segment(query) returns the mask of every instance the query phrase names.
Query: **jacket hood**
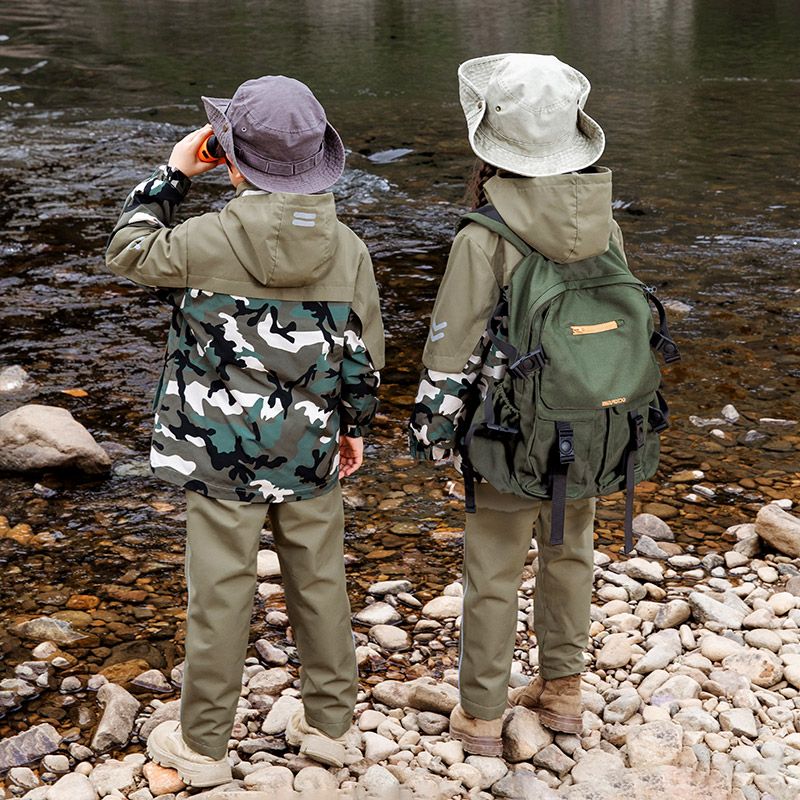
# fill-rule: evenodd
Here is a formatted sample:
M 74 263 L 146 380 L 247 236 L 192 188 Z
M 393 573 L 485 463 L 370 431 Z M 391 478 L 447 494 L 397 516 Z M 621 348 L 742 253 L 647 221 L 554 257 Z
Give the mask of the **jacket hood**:
M 244 183 L 238 187 L 235 198 L 220 212 L 220 223 L 234 253 L 248 273 L 259 283 L 272 288 L 291 288 L 308 286 L 318 281 L 326 274 L 330 261 L 335 255 L 338 236 L 334 197 L 331 193 L 308 195 L 289 193 L 268 193 Z
M 509 227 L 525 241 L 547 258 L 557 263 L 570 263 L 601 254 L 607 250 L 612 230 L 612 178 L 610 169 L 594 166 L 591 170 L 544 177 L 517 178 L 492 177 L 485 185 L 486 195 Z

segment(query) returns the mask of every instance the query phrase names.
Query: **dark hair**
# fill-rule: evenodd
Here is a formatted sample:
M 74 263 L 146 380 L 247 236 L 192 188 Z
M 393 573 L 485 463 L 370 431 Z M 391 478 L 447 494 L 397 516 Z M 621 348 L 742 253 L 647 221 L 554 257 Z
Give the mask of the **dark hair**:
M 478 157 L 475 162 L 472 175 L 468 184 L 465 196 L 465 202 L 469 205 L 471 209 L 475 209 L 483 205 L 487 204 L 488 200 L 484 191 L 484 186 L 487 181 L 498 173 L 498 168 L 486 162 Z

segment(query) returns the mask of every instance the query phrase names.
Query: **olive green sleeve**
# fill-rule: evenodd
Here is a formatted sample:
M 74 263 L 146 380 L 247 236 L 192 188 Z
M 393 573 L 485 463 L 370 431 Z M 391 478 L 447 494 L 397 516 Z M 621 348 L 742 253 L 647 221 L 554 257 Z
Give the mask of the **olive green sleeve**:
M 385 366 L 385 344 L 384 329 L 381 314 L 380 302 L 371 259 L 366 246 L 362 244 L 362 252 L 359 262 L 352 308 L 361 323 L 361 339 L 366 347 L 374 369 L 379 370 Z
M 431 318 L 431 324 L 423 355 L 423 365 L 428 369 L 450 373 L 460 373 L 480 340 L 499 299 L 500 287 L 488 256 L 470 237 L 467 228 L 458 234 L 452 246 L 445 273 L 440 286 Z

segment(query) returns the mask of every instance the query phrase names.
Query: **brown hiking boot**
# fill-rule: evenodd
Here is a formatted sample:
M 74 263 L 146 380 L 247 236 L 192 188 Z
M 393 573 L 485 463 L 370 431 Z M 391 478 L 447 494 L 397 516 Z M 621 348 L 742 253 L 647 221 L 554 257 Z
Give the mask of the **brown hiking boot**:
M 538 676 L 527 686 L 514 689 L 509 693 L 509 703 L 513 706 L 523 706 L 537 713 L 542 724 L 554 731 L 579 735 L 582 731 L 582 716 L 581 679 L 580 675 L 570 675 L 551 680 L 545 680 Z
M 450 736 L 461 741 L 465 751 L 474 755 L 491 756 L 501 756 L 503 749 L 502 737 L 503 717 L 488 721 L 476 718 L 470 715 L 458 703 L 450 714 Z

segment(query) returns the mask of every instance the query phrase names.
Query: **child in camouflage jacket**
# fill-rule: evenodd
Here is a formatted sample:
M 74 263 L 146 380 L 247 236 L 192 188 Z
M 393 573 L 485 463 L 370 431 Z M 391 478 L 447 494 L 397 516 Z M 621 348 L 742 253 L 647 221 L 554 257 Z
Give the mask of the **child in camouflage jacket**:
M 230 780 L 227 746 L 240 693 L 256 579 L 256 560 L 263 523 L 268 516 L 284 580 L 287 609 L 302 664 L 301 686 L 304 708 L 290 720 L 286 739 L 320 762 L 340 766 L 357 691 L 357 674 L 343 564 L 343 515 L 339 479 L 358 470 L 363 455 L 362 434 L 375 412 L 384 345 L 379 303 L 370 257 L 364 243 L 336 217 L 333 195 L 326 191 L 344 171 L 344 148 L 320 104 L 304 84 L 281 75 L 246 81 L 230 99 L 203 98 L 210 123 L 176 144 L 169 162 L 132 190 L 109 240 L 105 261 L 112 271 L 143 285 L 166 290 L 173 308 L 163 372 L 156 392 L 151 464 L 156 476 L 186 489 L 188 616 L 181 721 L 158 725 L 148 740 L 149 753 L 162 765 L 176 768 L 187 785 L 210 786 Z M 236 196 L 221 210 L 174 224 L 175 211 L 189 189 L 191 177 L 216 166 L 199 160 L 197 150 L 212 129 L 222 148 Z

